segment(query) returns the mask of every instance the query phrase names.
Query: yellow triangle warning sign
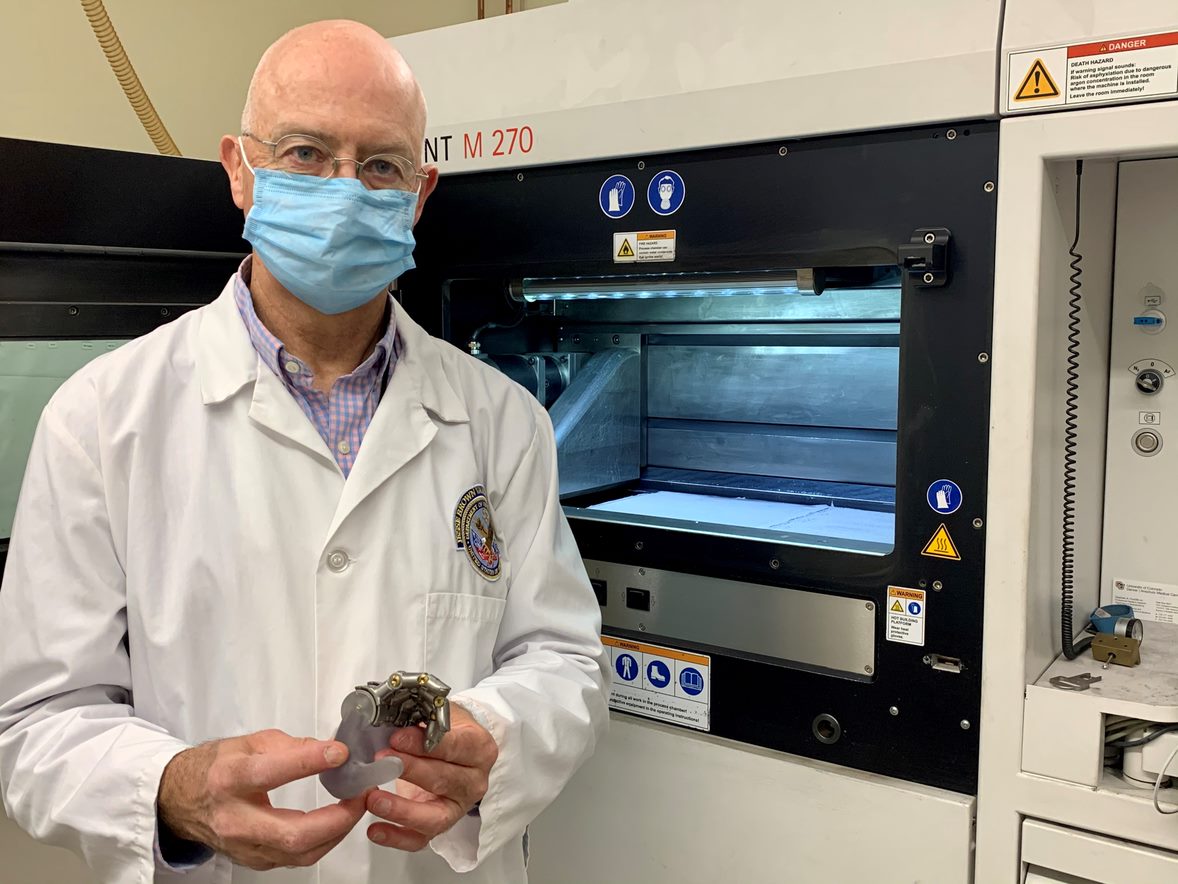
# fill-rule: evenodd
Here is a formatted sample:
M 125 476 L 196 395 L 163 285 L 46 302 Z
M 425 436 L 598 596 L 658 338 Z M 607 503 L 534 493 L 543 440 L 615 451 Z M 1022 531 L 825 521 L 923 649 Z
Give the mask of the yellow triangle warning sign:
M 953 541 L 948 532 L 945 524 L 941 524 L 922 551 L 922 555 L 932 557 L 960 561 L 961 557 Z
M 1028 71 L 1019 88 L 1013 97 L 1013 101 L 1025 101 L 1058 97 L 1060 94 L 1060 90 L 1049 73 L 1045 64 L 1041 59 L 1036 59 Z
M 634 257 L 635 254 L 628 238 L 624 238 L 616 256 L 622 258 Z
M 903 612 L 903 608 L 899 600 L 895 600 L 891 606 L 890 611 L 897 612 Z

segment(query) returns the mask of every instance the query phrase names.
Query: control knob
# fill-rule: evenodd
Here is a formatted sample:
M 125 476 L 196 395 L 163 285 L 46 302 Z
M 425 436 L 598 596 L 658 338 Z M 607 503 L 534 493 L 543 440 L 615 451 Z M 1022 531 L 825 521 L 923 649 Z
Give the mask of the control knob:
M 1159 371 L 1151 368 L 1140 371 L 1136 377 L 1136 387 L 1142 394 L 1151 395 L 1158 393 L 1162 387 L 1163 383 L 1163 374 Z

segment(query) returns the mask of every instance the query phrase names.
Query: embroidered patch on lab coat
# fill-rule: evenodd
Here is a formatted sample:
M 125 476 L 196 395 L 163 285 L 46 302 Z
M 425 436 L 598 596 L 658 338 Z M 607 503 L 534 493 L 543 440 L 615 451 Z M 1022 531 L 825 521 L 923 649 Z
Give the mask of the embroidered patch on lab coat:
M 456 507 L 453 520 L 454 535 L 458 549 L 464 550 L 468 559 L 477 572 L 487 580 L 494 581 L 499 578 L 501 571 L 501 552 L 494 533 L 492 517 L 484 486 L 476 485 L 464 492 Z

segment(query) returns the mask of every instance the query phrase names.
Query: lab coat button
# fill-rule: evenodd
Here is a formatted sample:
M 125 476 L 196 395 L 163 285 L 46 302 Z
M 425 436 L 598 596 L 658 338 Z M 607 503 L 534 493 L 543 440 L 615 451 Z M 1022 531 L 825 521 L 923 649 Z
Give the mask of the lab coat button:
M 338 573 L 342 572 L 350 565 L 350 560 L 347 554 L 341 550 L 334 550 L 328 554 L 327 559 L 328 568 L 332 571 Z

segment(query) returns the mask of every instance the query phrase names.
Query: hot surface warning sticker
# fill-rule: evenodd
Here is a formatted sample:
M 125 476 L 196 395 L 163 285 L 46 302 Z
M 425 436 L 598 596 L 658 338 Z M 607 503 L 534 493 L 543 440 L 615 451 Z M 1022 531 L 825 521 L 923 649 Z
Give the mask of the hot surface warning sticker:
M 676 260 L 676 230 L 663 230 L 660 231 L 626 232 L 613 234 L 613 260 L 617 263 L 667 262 Z
M 603 636 L 602 641 L 609 653 L 613 674 L 609 703 L 611 708 L 706 731 L 710 730 L 710 657 L 658 646 L 649 645 Z
M 1008 110 L 1017 111 L 1051 107 L 1134 101 L 1178 94 L 1178 31 L 1012 53 L 1008 60 Z
M 886 631 L 886 639 L 893 642 L 923 646 L 926 609 L 926 591 L 894 586 L 889 586 L 886 607 L 887 616 Z

